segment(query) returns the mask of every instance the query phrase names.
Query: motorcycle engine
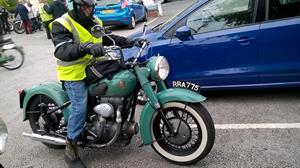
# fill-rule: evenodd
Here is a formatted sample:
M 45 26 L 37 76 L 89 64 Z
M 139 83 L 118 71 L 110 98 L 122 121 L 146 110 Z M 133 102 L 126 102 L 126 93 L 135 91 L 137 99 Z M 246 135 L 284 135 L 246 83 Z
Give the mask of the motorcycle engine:
M 116 113 L 117 109 L 121 109 L 122 107 L 123 98 L 117 98 L 113 97 L 115 98 L 102 98 L 98 100 L 99 104 L 98 104 L 93 108 L 94 114 L 91 118 L 91 122 L 89 123 L 87 127 L 87 131 L 92 138 L 90 139 L 92 140 L 96 139 L 97 141 L 106 142 L 110 141 L 118 130 L 118 124 L 116 121 Z

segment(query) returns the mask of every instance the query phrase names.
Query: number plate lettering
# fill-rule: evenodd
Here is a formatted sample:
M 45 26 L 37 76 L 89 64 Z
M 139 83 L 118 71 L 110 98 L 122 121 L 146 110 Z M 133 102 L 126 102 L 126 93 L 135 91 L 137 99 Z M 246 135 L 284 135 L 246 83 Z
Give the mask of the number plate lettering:
M 196 84 L 190 82 L 182 81 L 172 81 L 172 86 L 178 88 L 185 88 L 199 93 L 200 91 L 200 86 Z

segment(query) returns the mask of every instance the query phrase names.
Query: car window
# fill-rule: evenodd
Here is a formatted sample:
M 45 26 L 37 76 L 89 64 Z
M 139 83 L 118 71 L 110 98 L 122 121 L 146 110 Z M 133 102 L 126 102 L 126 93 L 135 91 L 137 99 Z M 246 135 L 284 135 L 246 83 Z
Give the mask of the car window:
M 236 27 L 251 23 L 253 22 L 254 4 L 255 0 L 214 0 L 201 7 L 188 17 L 187 20 L 186 25 L 192 30 L 192 34 L 196 34 L 206 32 L 219 30 Z
M 269 3 L 269 20 L 285 18 L 290 17 L 300 16 L 300 0 L 270 0 Z

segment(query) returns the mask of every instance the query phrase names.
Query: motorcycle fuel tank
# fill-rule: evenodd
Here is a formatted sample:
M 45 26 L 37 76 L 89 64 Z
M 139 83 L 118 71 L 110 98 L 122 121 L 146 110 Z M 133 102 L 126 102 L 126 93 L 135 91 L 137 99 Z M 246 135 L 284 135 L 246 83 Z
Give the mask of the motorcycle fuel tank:
M 117 73 L 111 78 L 105 78 L 96 83 L 91 85 L 88 87 L 89 93 L 90 95 L 95 96 L 115 97 L 125 97 L 131 94 L 134 90 L 136 86 L 137 81 L 136 77 L 133 72 L 129 71 L 130 70 L 126 70 Z

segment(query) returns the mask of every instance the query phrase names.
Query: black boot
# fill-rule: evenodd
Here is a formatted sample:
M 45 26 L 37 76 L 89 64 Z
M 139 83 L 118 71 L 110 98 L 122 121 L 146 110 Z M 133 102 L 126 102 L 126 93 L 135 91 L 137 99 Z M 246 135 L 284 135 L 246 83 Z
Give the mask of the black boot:
M 65 160 L 69 167 L 72 168 L 86 168 L 86 167 L 80 158 L 78 154 L 77 141 L 75 140 L 67 139 L 65 151 Z

